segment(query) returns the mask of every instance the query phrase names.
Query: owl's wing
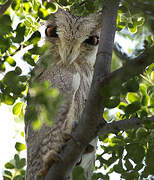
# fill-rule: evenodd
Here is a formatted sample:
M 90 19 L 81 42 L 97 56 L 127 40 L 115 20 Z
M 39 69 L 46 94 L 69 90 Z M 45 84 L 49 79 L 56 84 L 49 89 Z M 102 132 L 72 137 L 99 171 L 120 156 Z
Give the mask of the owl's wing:
M 25 131 L 27 147 L 27 175 L 26 180 L 31 180 L 35 178 L 40 180 L 41 178 L 35 177 L 35 174 L 44 175 L 53 161 L 57 159 L 57 154 L 60 150 L 66 139 L 63 135 L 63 131 L 68 131 L 66 132 L 71 133 L 72 128 L 72 124 L 71 122 L 74 118 L 74 99 L 75 95 L 80 83 L 76 80 L 79 79 L 80 81 L 79 75 L 75 72 L 73 68 L 69 69 L 59 64 L 55 64 L 50 66 L 50 67 L 46 69 L 41 67 L 36 69 L 36 75 L 34 78 L 35 81 L 41 84 L 45 80 L 50 81 L 53 88 L 57 88 L 64 97 L 64 100 L 61 105 L 57 112 L 56 117 L 54 121 L 54 124 L 50 127 L 45 124 L 37 131 L 34 131 L 32 127 L 31 122 L 26 120 L 25 123 Z M 27 113 L 28 111 L 28 104 L 27 106 Z M 26 118 L 26 112 L 25 115 Z

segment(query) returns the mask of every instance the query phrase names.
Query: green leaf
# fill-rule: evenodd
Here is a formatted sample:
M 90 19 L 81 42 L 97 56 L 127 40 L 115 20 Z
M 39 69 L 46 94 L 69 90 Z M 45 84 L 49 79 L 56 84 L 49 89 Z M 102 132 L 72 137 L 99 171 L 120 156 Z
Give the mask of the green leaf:
M 92 179 L 90 180 L 96 180 L 101 179 L 106 180 L 110 180 L 110 178 L 108 174 L 104 175 L 101 173 L 95 173 L 92 177 Z
M 10 178 L 7 176 L 3 176 L 3 180 L 12 180 L 12 178 Z
M 5 170 L 4 173 L 6 175 L 12 177 L 12 175 L 11 171 Z
M 24 131 L 23 131 L 20 133 L 23 138 L 24 138 Z
M 137 80 L 135 79 L 132 79 L 128 80 L 126 84 L 125 83 L 127 90 L 127 92 L 134 92 L 138 91 L 139 87 L 139 84 Z
M 147 95 L 147 86 L 145 84 L 141 83 L 139 87 L 140 92 L 144 95 Z
M 139 110 L 140 109 L 140 105 L 139 102 L 134 102 L 130 104 L 126 107 L 125 111 L 126 113 L 127 114 L 132 114 Z
M 40 129 L 42 125 L 42 120 L 41 122 L 38 118 L 37 120 L 35 120 L 32 124 L 34 130 L 39 130 Z
M 138 179 L 138 175 L 139 177 L 138 172 L 124 172 L 121 176 L 122 179 L 130 180 L 134 179 L 132 180 L 137 179 Z
M 16 150 L 20 152 L 21 151 L 25 150 L 26 148 L 25 144 L 18 142 L 16 142 L 15 146 Z
M 133 24 L 136 26 L 142 26 L 144 22 L 144 18 L 142 17 L 138 17 L 136 18 L 132 18 Z
M 137 102 L 140 100 L 138 94 L 136 93 L 127 93 L 127 94 L 126 98 L 129 103 L 132 103 L 136 101 Z
M 8 58 L 7 56 L 5 60 L 12 66 L 16 66 L 16 63 L 14 59 L 10 56 L 8 56 Z
M 12 9 L 15 11 L 19 10 L 20 8 L 20 3 L 21 5 L 20 0 L 13 0 L 12 4 L 11 5 Z
M 5 71 L 5 66 L 4 62 L 0 62 L 0 71 L 3 72 Z
M 152 72 L 151 73 L 151 80 L 154 80 L 154 71 Z
M 11 95 L 6 94 L 4 95 L 3 96 L 3 102 L 8 105 L 13 105 L 15 101 L 15 97 L 14 99 Z
M 105 110 L 103 114 L 103 118 L 107 121 L 110 121 L 111 119 L 110 115 L 109 114 L 109 110 Z
M 30 28 L 32 25 L 28 20 L 25 20 L 24 22 L 26 26 Z
M 51 2 L 47 2 L 45 5 L 45 6 L 48 10 L 49 8 L 51 12 L 54 13 L 57 9 L 57 8 L 56 4 Z
M 129 159 L 128 158 L 125 162 L 125 167 L 126 165 L 127 171 L 134 169 L 133 168 L 133 166 Z
M 39 31 L 35 31 L 31 36 L 26 43 L 26 44 L 30 45 L 28 44 L 37 44 L 41 37 L 41 35 Z
M 49 46 L 50 45 L 46 43 L 46 44 L 41 47 L 39 47 L 36 45 L 34 45 L 34 47 L 32 49 L 28 50 L 31 54 L 42 55 L 43 55 L 48 48 Z
M 22 105 L 24 103 L 19 102 L 15 104 L 13 108 L 13 110 L 12 110 L 14 115 L 19 115 L 20 111 L 21 111 Z
M 118 10 L 119 13 L 127 13 L 128 11 L 128 9 L 124 6 L 120 6 Z
M 25 177 L 26 172 L 24 171 L 26 170 L 20 170 L 20 174 Z M 24 180 L 25 180 L 25 179 L 24 178 Z
M 133 25 L 135 24 L 129 23 L 128 24 L 128 28 L 131 33 L 133 33 L 133 34 L 137 32 L 137 26 Z
M 8 0 L 0 0 L 0 5 L 4 5 Z
M 119 22 L 117 25 L 117 27 L 122 29 L 126 26 L 126 22 Z
M 25 85 L 24 85 L 19 81 L 20 79 L 18 75 L 17 75 L 15 71 L 11 71 L 7 72 L 3 79 L 3 82 L 8 89 L 10 91 L 5 94 L 7 94 L 11 92 L 15 94 L 16 95 L 22 94 L 21 93 L 24 89 L 25 91 Z
M 138 128 L 136 132 L 136 136 L 139 140 L 142 139 L 146 138 L 148 136 L 148 132 L 146 128 L 142 127 L 140 128 Z
M 143 95 L 141 100 L 141 104 L 144 106 L 148 106 L 148 102 L 150 101 L 150 97 L 147 95 Z
M 1 26 L 0 31 L 0 35 L 4 35 L 10 33 L 12 30 L 11 23 L 12 23 L 11 19 L 9 15 L 3 15 L 1 16 L 0 17 L 0 28 Z
M 35 106 L 31 104 L 29 104 L 29 107 L 26 113 L 25 120 L 28 121 L 37 121 L 38 117 L 38 112 L 36 110 Z
M 5 38 L 4 39 L 1 35 L 0 38 L 0 49 L 6 50 L 10 47 L 10 43 L 9 39 Z
M 115 108 L 117 105 L 118 107 L 118 105 L 120 102 L 120 98 L 117 96 L 112 96 L 108 99 L 107 97 L 104 101 L 104 106 L 107 108 Z
M 33 22 L 32 18 L 28 17 L 25 18 L 28 20 L 32 25 L 33 23 Z
M 143 159 L 145 154 L 145 150 L 144 147 L 137 143 L 132 143 L 134 144 L 130 144 L 126 145 L 127 157 L 128 158 L 133 160 L 136 164 L 141 163 L 141 162 Z
M 46 9 L 44 9 L 40 6 L 38 10 L 38 15 L 41 19 L 46 20 L 48 19 L 50 14 L 49 13 Z
M 85 6 L 88 11 L 92 12 L 94 8 L 94 2 L 90 0 L 88 0 L 85 2 Z
M 25 2 L 24 5 L 24 9 L 26 13 L 30 13 L 32 8 L 31 6 L 33 5 L 29 2 Z
M 24 119 L 24 112 L 25 114 L 24 106 L 22 106 L 21 111 L 18 117 L 22 120 Z
M 14 160 L 17 162 L 21 161 L 20 160 L 20 158 L 18 154 L 15 154 L 14 156 Z
M 22 69 L 21 68 L 17 66 L 15 69 L 15 73 L 18 75 L 20 75 L 22 73 Z
M 25 158 L 20 159 L 19 155 L 17 154 L 15 154 L 14 158 L 16 166 L 17 169 L 21 169 L 26 165 L 26 161 Z
M 35 66 L 36 64 L 34 61 L 34 60 L 29 53 L 25 53 L 23 57 L 23 58 L 26 62 L 32 66 Z
M 82 180 L 86 180 L 85 176 L 84 175 L 84 169 L 82 167 L 78 166 L 77 166 L 73 169 L 72 176 L 72 180 L 80 180 L 78 179 Z
M 5 168 L 8 169 L 14 169 L 16 167 L 14 165 L 8 162 L 5 164 Z
M 67 1 L 68 0 L 60 0 L 58 1 L 60 5 L 65 6 L 69 5 Z
M 24 168 L 26 165 L 26 160 L 27 159 L 24 158 L 20 159 L 20 162 L 17 167 L 19 169 L 20 169 Z
M 25 180 L 25 179 L 22 175 L 18 175 L 14 177 L 13 180 Z
M 142 108 L 138 114 L 139 114 L 141 118 L 146 118 L 148 115 L 147 109 L 145 108 L 146 109 Z
M 19 76 L 19 80 L 22 82 L 26 82 L 28 78 L 27 76 L 23 75 L 24 76 Z
M 123 102 L 119 102 L 121 103 L 118 105 L 118 108 L 124 111 L 125 111 L 125 110 L 127 106 L 127 104 Z
M 120 173 L 120 174 L 124 172 L 123 165 L 122 167 L 122 162 L 123 161 L 119 160 L 119 163 L 115 165 L 114 166 L 113 168 L 115 172 Z
M 20 43 L 24 41 L 24 36 L 26 31 L 26 27 L 25 27 L 24 23 L 19 23 L 15 31 L 16 32 L 16 36 L 17 37 L 13 38 L 13 40 L 15 43 Z

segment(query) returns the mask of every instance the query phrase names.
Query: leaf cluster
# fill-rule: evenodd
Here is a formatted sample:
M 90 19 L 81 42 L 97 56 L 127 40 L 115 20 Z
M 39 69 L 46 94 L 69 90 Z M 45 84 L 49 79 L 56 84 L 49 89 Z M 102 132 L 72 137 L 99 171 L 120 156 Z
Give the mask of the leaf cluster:
M 14 158 L 13 159 L 6 163 L 5 164 L 5 169 L 3 173 L 3 176 L 4 180 L 25 180 L 25 173 L 26 159 L 21 157 L 21 154 L 20 153 L 26 149 L 26 148 L 25 144 L 24 144 L 20 142 L 16 142 L 15 147 L 15 148 L 17 152 L 14 156 Z M 21 134 L 23 136 L 24 136 L 22 131 Z
M 32 121 L 34 129 L 37 129 L 41 127 L 42 123 L 46 123 L 51 125 L 52 123 L 58 108 L 61 103 L 62 99 L 61 95 L 60 95 L 58 90 L 56 88 L 52 88 L 50 83 L 46 81 L 42 84 L 33 83 L 31 88 L 30 91 L 30 97 L 28 97 L 28 106 L 25 118 L 26 121 Z

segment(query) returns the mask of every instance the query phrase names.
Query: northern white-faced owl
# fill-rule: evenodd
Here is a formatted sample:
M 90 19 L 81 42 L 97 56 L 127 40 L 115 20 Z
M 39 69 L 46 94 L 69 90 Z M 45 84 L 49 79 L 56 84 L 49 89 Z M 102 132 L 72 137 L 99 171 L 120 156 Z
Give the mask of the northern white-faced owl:
M 38 131 L 34 131 L 29 121 L 25 121 L 25 129 L 27 148 L 27 163 L 26 180 L 42 180 L 50 167 L 58 158 L 58 154 L 66 141 L 66 133 L 71 134 L 74 124 L 78 123 L 86 102 L 92 79 L 93 73 L 93 68 L 95 61 L 99 41 L 100 25 L 100 14 L 90 15 L 86 17 L 80 17 L 71 15 L 70 12 L 64 11 L 60 7 L 54 15 L 53 13 L 47 23 L 45 32 L 46 36 L 46 40 L 50 42 L 50 47 L 43 56 L 40 57 L 38 66 L 35 70 L 35 76 L 34 81 L 41 83 L 45 80 L 50 81 L 53 88 L 58 88 L 60 93 L 64 96 L 64 101 L 58 110 L 53 126 L 47 126 L 45 123 Z M 96 139 L 91 142 L 91 144 L 94 148 L 93 152 L 85 153 L 78 163 L 85 169 L 85 175 L 88 180 L 93 170 L 95 158 Z M 41 61 L 43 61 L 46 55 L 48 55 L 48 69 L 41 65 Z M 51 54 L 51 59 L 49 58 Z

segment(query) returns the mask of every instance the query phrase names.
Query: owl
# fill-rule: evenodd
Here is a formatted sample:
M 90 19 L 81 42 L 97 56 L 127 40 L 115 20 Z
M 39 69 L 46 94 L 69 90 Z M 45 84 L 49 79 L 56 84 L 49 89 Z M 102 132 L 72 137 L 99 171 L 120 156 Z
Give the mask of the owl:
M 40 58 L 37 66 L 35 69 L 35 75 L 33 80 L 41 84 L 45 80 L 51 82 L 53 88 L 57 88 L 64 98 L 64 100 L 58 110 L 52 126 L 48 126 L 44 123 L 38 131 L 34 131 L 30 121 L 25 121 L 25 132 L 27 148 L 27 163 L 26 180 L 43 180 L 48 170 L 54 162 L 60 159 L 59 156 L 60 151 L 71 136 L 70 135 L 78 123 L 85 105 L 92 79 L 95 60 L 99 41 L 100 27 L 100 14 L 94 14 L 84 17 L 74 16 L 68 11 L 63 10 L 62 8 L 58 8 L 57 12 L 51 15 L 50 19 L 47 22 L 45 31 L 46 39 L 50 44 L 50 46 L 46 52 Z M 78 162 L 77 165 L 81 165 L 85 170 L 85 175 L 87 179 L 89 179 L 93 170 L 95 158 L 95 152 L 97 140 L 95 138 L 85 150 L 84 154 Z M 42 64 L 47 56 L 48 67 L 46 69 Z M 27 109 L 28 111 L 28 104 Z

